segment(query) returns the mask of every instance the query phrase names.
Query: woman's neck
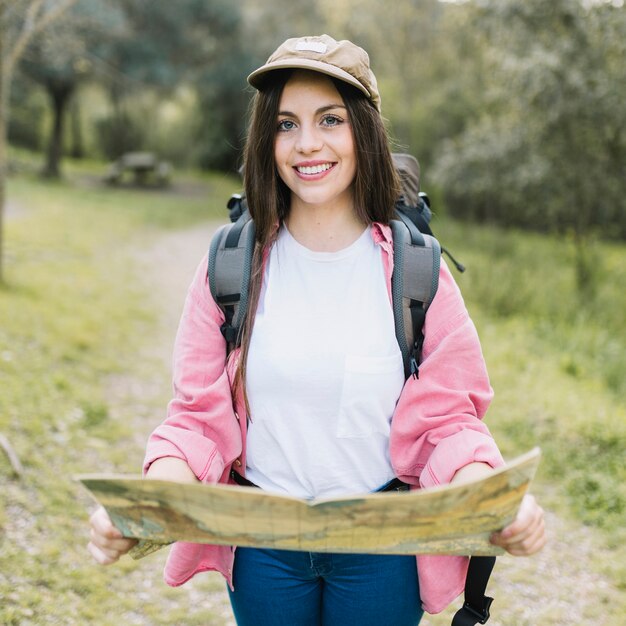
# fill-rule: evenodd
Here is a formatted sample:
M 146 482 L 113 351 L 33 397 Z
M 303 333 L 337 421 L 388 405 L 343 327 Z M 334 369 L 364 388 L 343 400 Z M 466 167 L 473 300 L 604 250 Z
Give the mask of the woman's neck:
M 367 225 L 359 220 L 352 206 L 328 206 L 306 205 L 292 202 L 289 214 L 285 221 L 290 234 L 301 244 L 311 250 L 321 252 L 335 252 L 346 248 L 359 238 Z

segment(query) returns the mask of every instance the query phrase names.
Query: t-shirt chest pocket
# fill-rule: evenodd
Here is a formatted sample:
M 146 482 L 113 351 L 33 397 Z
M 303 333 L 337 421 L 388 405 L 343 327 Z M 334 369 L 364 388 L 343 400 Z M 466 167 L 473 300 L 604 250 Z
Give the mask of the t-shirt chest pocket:
M 362 438 L 377 434 L 389 436 L 391 418 L 404 383 L 404 376 L 401 355 L 399 354 L 384 357 L 347 355 L 345 360 L 344 379 L 341 395 L 337 428 L 337 438 Z

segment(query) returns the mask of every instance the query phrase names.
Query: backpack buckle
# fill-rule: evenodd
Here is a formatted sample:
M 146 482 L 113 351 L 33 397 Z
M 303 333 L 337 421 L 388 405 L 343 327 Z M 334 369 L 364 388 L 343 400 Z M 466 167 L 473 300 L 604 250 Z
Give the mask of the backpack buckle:
M 460 618 L 463 613 L 469 614 L 468 617 L 474 621 L 470 622 L 473 624 L 477 623 L 484 624 L 490 619 L 490 607 L 494 599 L 484 595 L 484 604 L 481 611 L 467 602 L 466 601 L 455 617 L 455 622 L 458 615 Z M 470 623 L 464 621 L 460 624 Z
M 225 321 L 220 328 L 221 333 L 228 344 L 235 344 L 238 334 L 238 330 L 231 325 L 226 322 Z
M 409 365 L 410 375 L 414 377 L 415 379 L 419 379 L 419 360 L 421 357 L 421 353 L 423 345 L 424 337 L 420 331 L 417 337 L 416 337 L 409 356 Z

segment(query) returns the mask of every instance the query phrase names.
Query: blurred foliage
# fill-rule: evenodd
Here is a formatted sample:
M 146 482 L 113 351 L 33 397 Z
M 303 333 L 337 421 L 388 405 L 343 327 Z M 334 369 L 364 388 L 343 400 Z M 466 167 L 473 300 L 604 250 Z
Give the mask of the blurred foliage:
M 152 148 L 167 157 L 177 157 L 177 162 L 192 163 L 208 168 L 229 169 L 238 157 L 238 139 L 243 126 L 248 98 L 242 90 L 241 72 L 246 68 L 245 40 L 240 31 L 241 22 L 239 5 L 228 0 L 186 0 L 174 3 L 160 3 L 157 8 L 150 0 L 117 0 L 125 19 L 127 34 L 115 42 L 110 42 L 99 56 L 106 58 L 108 74 L 107 83 L 113 103 L 112 118 L 119 117 L 139 137 L 143 133 L 142 143 L 133 149 Z M 186 131 L 179 122 L 174 133 L 163 131 L 163 120 L 158 110 L 163 103 L 181 102 L 177 97 L 182 86 L 195 92 L 194 109 L 186 108 Z M 152 111 L 147 111 L 142 105 L 146 100 L 146 92 L 152 92 Z M 180 144 L 181 135 L 188 140 L 186 147 Z M 171 150 L 172 138 L 176 145 Z
M 18 76 L 13 82 L 11 96 L 11 123 L 8 129 L 8 140 L 13 145 L 34 150 L 40 150 L 43 144 L 43 133 L 44 127 L 43 123 L 47 112 L 45 96 L 37 90 L 33 91 L 30 80 L 22 76 Z
M 137 120 L 132 118 L 128 112 L 121 111 L 116 114 L 101 118 L 96 121 L 96 131 L 102 153 L 109 159 L 113 160 L 126 152 L 131 152 L 138 149 L 138 147 L 145 146 L 145 138 L 146 132 Z
M 196 80 L 198 99 L 198 110 L 193 120 L 197 133 L 196 137 L 197 145 L 194 152 L 194 158 L 202 168 L 234 171 L 238 168 L 244 134 L 244 124 L 250 95 L 245 90 L 243 77 L 252 70 L 255 64 L 249 46 L 250 39 L 244 31 L 239 9 L 235 3 L 225 3 L 228 10 L 220 34 L 219 53 L 213 62 L 199 69 Z
M 484 0 L 471 9 L 476 34 L 491 78 L 484 95 L 486 106 L 464 132 L 444 142 L 436 168 L 437 179 L 445 190 L 450 210 L 463 217 L 560 232 L 571 231 L 580 239 L 592 232 L 623 238 L 626 234 L 626 198 L 623 185 L 626 178 L 626 108 L 622 105 L 626 95 L 624 56 L 626 49 L 626 10 L 607 3 L 587 9 L 577 0 L 557 0 L 549 3 L 533 0 L 527 2 Z M 581 284 L 586 284 L 589 264 L 579 256 Z
M 39 37 L 34 39 L 23 58 L 20 67 L 23 74 L 43 87 L 49 99 L 52 122 L 50 126 L 46 149 L 46 161 L 43 171 L 44 175 L 55 178 L 60 176 L 60 165 L 63 154 L 63 141 L 67 115 L 79 84 L 93 76 L 93 67 L 89 55 L 90 48 L 114 35 L 115 29 L 119 22 L 119 13 L 112 7 L 108 7 L 100 0 L 83 0 L 76 3 L 66 14 L 64 18 L 56 21 Z M 73 137 L 74 141 L 73 151 L 82 152 L 82 146 L 77 145 L 81 130 L 74 128 Z M 75 108 L 79 104 L 75 101 Z
M 272 3 L 189 0 L 159 4 L 146 0 L 81 0 L 41 45 L 47 54 L 38 57 L 38 72 L 48 74 L 60 65 L 67 68 L 83 67 L 83 76 L 109 95 L 109 112 L 80 116 L 88 137 L 99 137 L 100 146 L 88 145 L 87 150 L 112 157 L 129 148 L 154 150 L 183 164 L 234 171 L 239 163 L 251 90 L 244 81 L 249 71 L 262 62 L 285 37 L 326 32 L 339 39 L 348 37 L 368 49 L 381 88 L 383 107 L 397 148 L 416 153 L 422 164 L 425 187 L 444 191 L 445 209 L 460 218 L 573 234 L 580 287 L 591 288 L 594 280 L 587 235 L 626 238 L 625 173 L 626 80 L 623 60 L 626 52 L 626 8 L 619 1 L 559 0 L 441 2 L 434 0 L 398 0 L 390 4 L 371 0 L 321 0 L 315 4 L 298 0 L 276 0 Z M 51 45 L 61 32 L 62 47 Z M 36 126 L 29 141 L 35 145 Z M 181 91 L 193 95 L 180 99 Z

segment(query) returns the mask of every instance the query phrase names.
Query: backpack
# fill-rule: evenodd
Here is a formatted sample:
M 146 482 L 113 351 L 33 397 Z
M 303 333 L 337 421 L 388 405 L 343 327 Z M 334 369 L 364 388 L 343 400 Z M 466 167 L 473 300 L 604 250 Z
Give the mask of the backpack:
M 419 376 L 419 365 L 424 337 L 423 330 L 426 313 L 437 291 L 441 254 L 445 252 L 460 273 L 466 270 L 434 237 L 429 225 L 432 215 L 429 198 L 419 188 L 420 170 L 418 160 L 410 154 L 393 153 L 392 157 L 401 182 L 401 194 L 395 202 L 396 217 L 390 221 L 394 245 L 394 268 L 391 287 L 396 339 L 401 350 L 406 378 Z M 213 299 L 224 312 L 225 320 L 220 329 L 226 341 L 228 353 L 240 345 L 241 333 L 248 311 L 248 294 L 255 240 L 254 223 L 248 211 L 245 196 L 233 193 L 227 204 L 231 223 L 223 226 L 213 235 L 209 250 L 207 277 Z M 492 598 L 483 595 L 496 557 L 480 557 L 472 556 L 470 562 L 465 589 L 465 602 L 454 618 L 452 626 L 471 626 L 477 622 L 486 623 Z

